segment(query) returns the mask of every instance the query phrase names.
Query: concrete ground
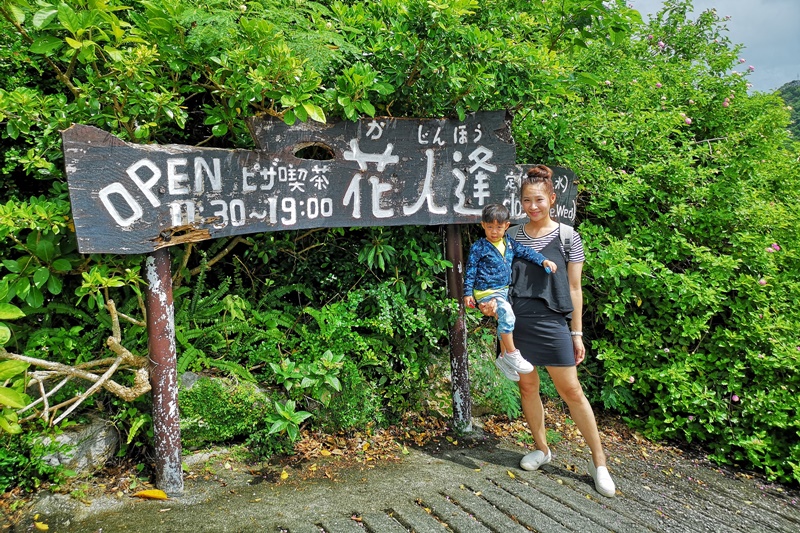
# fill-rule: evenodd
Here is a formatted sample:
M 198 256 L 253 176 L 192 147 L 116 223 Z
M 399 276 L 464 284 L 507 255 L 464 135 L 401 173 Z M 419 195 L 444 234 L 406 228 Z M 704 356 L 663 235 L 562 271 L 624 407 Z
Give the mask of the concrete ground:
M 528 451 L 507 441 L 479 436 L 424 449 L 412 449 L 398 460 L 352 465 L 325 477 L 306 479 L 290 468 L 286 479 L 264 477 L 222 455 L 188 457 L 189 470 L 196 474 L 186 476 L 184 496 L 161 501 L 145 500 L 119 495 L 102 495 L 85 504 L 68 495 L 40 494 L 10 531 L 36 531 L 34 523 L 46 524 L 51 532 L 243 532 L 264 531 L 302 533 L 498 532 L 707 532 L 772 532 L 795 533 L 800 531 L 800 509 L 797 490 L 764 482 L 745 473 L 722 470 L 700 459 L 691 459 L 680 453 L 654 453 L 632 447 L 633 453 L 611 455 L 609 468 L 618 486 L 616 498 L 605 498 L 596 493 L 585 466 L 590 454 L 585 449 L 565 441 L 554 446 L 554 462 L 533 473 L 518 468 L 520 458 Z

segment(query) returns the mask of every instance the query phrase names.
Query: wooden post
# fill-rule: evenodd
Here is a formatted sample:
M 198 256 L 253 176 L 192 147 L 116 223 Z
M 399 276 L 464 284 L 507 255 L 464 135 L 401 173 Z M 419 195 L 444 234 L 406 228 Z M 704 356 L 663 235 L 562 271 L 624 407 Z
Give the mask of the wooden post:
M 472 422 L 471 418 L 472 404 L 470 389 L 469 368 L 466 341 L 466 331 L 465 310 L 463 300 L 463 280 L 464 266 L 460 225 L 450 224 L 446 226 L 446 258 L 454 265 L 447 270 L 448 297 L 456 299 L 458 312 L 456 318 L 449 331 L 450 345 L 451 381 L 453 404 L 453 426 L 457 431 L 468 432 L 472 431 Z
M 154 427 L 154 443 L 156 462 L 156 486 L 171 496 L 181 495 L 183 491 L 183 481 L 181 463 L 181 447 L 178 402 L 174 314 L 169 248 L 161 248 L 147 256 L 145 266 L 148 287 L 146 295 L 147 311 L 148 346 L 150 366 L 150 376 L 152 391 L 152 415 Z

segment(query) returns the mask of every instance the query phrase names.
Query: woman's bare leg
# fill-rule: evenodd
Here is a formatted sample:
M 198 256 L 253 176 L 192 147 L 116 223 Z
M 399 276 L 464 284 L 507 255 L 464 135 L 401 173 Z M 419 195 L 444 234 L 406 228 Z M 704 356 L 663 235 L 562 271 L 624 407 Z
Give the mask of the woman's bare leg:
M 522 410 L 532 435 L 536 448 L 545 453 L 549 450 L 547 443 L 544 419 L 544 410 L 540 395 L 540 382 L 538 373 L 535 368 L 534 371 L 527 374 L 520 374 L 520 380 L 518 383 L 521 396 L 521 404 Z
M 596 421 L 592 408 L 585 396 L 577 376 L 577 367 L 572 367 L 546 367 L 549 373 L 557 391 L 563 400 L 567 403 L 570 414 L 584 438 L 591 451 L 595 466 L 606 466 L 606 457 L 601 443 Z

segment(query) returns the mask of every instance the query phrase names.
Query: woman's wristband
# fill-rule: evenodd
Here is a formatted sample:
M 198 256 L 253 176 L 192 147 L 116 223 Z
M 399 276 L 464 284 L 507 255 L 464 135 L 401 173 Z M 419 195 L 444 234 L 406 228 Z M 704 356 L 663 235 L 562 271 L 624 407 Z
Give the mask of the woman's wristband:
M 583 337 L 583 332 L 579 331 L 572 331 L 571 330 L 570 335 L 574 337 L 577 336 Z

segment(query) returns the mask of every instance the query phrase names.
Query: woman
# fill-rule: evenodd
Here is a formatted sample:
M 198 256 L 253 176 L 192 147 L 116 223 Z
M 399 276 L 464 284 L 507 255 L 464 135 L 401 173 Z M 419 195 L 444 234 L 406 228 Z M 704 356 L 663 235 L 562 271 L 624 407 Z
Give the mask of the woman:
M 510 291 L 513 309 L 517 318 L 514 333 L 515 342 L 523 357 L 534 366 L 545 366 L 560 397 L 567 403 L 571 415 L 593 454 L 587 466 L 598 492 L 607 497 L 615 496 L 615 485 L 606 467 L 606 457 L 601 444 L 594 414 L 578 380 L 576 365 L 585 359 L 582 329 L 582 295 L 581 280 L 584 257 L 583 245 L 577 233 L 573 233 L 572 244 L 568 258 L 560 238 L 559 224 L 550 218 L 550 210 L 556 199 L 552 181 L 552 170 L 543 165 L 537 165 L 528 171 L 520 185 L 520 201 L 529 221 L 521 227 L 514 238 L 521 244 L 533 248 L 558 265 L 555 273 L 548 275 L 543 270 L 524 260 L 516 259 L 512 267 L 512 285 Z M 521 458 L 520 467 L 526 470 L 535 470 L 551 461 L 552 456 L 546 440 L 543 405 L 539 394 L 540 384 L 538 371 L 518 375 L 522 409 L 537 449 Z M 493 315 L 494 307 L 490 304 L 480 306 L 485 315 Z

